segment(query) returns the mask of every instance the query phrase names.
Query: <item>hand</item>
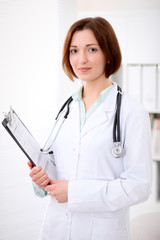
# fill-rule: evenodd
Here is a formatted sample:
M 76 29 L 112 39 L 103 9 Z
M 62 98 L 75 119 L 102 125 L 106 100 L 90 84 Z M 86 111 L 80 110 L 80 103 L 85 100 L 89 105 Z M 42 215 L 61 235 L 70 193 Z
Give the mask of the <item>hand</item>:
M 64 180 L 57 181 L 53 181 L 51 180 L 49 185 L 44 188 L 45 191 L 49 192 L 49 193 L 51 197 L 56 199 L 58 203 L 63 203 L 68 201 L 68 181 Z
M 32 178 L 32 182 L 33 180 L 39 187 L 43 187 L 47 186 L 50 181 L 50 179 L 46 173 L 45 170 L 42 169 L 41 166 L 37 166 L 33 167 L 31 163 L 28 162 L 28 166 L 29 166 L 31 170 L 30 173 L 30 177 Z

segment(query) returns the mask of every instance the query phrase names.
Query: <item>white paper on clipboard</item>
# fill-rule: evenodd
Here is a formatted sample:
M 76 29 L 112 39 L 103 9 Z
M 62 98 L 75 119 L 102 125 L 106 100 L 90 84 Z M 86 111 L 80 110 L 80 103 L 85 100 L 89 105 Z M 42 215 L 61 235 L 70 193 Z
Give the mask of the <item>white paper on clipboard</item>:
M 21 149 L 30 161 L 34 167 L 37 164 L 42 166 L 45 170 L 46 169 L 48 160 L 48 155 L 44 154 L 40 151 L 40 146 L 39 144 L 32 135 L 26 127 L 12 108 L 11 108 L 9 113 L 5 115 L 5 117 L 2 123 L 2 124 L 10 135 Z

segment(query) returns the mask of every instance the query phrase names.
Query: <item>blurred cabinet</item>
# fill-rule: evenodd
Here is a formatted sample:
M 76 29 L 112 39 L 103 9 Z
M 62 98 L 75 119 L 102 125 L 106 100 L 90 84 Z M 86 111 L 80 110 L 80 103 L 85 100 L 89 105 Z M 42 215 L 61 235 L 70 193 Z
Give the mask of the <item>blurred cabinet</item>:
M 127 64 L 124 72 L 125 76 L 125 88 L 126 92 L 133 97 L 143 104 L 147 111 L 153 113 L 160 113 L 160 64 Z
M 150 115 L 152 131 L 152 146 L 153 160 L 160 161 L 160 64 L 127 64 L 123 66 L 123 76 L 121 75 L 122 79 L 124 79 L 123 83 L 123 87 L 127 93 L 138 101 L 142 103 Z

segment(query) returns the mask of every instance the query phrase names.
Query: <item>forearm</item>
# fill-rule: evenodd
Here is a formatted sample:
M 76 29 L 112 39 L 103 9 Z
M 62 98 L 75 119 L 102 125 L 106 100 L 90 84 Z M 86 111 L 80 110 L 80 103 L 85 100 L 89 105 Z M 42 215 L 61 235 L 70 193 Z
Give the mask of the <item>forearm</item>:
M 129 179 L 119 179 L 121 178 L 111 181 L 83 180 L 71 181 L 69 182 L 68 201 L 69 210 L 75 212 L 73 211 L 80 212 L 95 212 L 112 211 L 116 211 L 121 209 L 125 207 L 128 207 L 137 203 L 143 201 L 148 198 L 150 191 L 150 180 L 143 180 L 141 181 Z

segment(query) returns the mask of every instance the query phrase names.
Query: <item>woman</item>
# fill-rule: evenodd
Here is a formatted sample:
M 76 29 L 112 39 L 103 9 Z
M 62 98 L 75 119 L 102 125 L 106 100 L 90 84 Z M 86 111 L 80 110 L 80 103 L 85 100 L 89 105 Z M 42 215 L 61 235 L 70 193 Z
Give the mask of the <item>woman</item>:
M 42 240 L 107 240 L 129 240 L 129 207 L 147 199 L 150 193 L 151 173 L 151 142 L 149 117 L 142 105 L 137 103 L 124 93 L 122 96 L 120 119 L 120 125 L 121 143 L 125 151 L 119 158 L 115 158 L 112 153 L 113 145 L 113 124 L 116 110 L 117 88 L 116 83 L 112 82 L 109 77 L 117 71 L 121 64 L 121 54 L 118 42 L 115 34 L 110 24 L 103 18 L 98 17 L 96 18 L 88 18 L 80 20 L 74 23 L 69 30 L 64 43 L 63 60 L 63 68 L 71 80 L 78 78 L 83 81 L 83 87 L 76 93 L 72 95 L 73 100 L 70 105 L 70 112 L 59 133 L 52 146 L 54 154 L 54 161 L 50 161 L 49 170 L 44 170 L 39 166 L 32 168 L 30 174 L 35 185 L 43 188 L 52 197 L 46 213 L 42 231 Z M 60 114 L 59 119 L 61 120 L 66 112 L 66 107 Z M 56 176 L 52 173 L 56 171 Z

